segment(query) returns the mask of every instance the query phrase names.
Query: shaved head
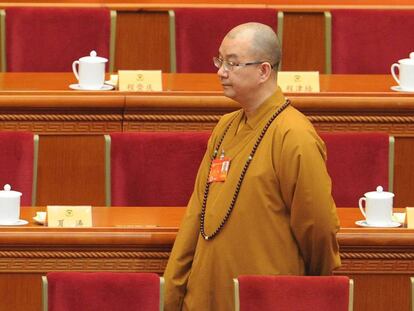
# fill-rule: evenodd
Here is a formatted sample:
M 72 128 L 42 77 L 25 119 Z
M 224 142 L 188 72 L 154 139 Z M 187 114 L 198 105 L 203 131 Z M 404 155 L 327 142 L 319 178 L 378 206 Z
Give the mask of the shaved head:
M 277 72 L 281 54 L 279 43 L 277 36 L 271 27 L 260 23 L 246 23 L 233 28 L 223 39 L 219 49 L 218 60 L 222 63 L 217 65 L 218 71 L 218 75 L 223 86 L 224 95 L 240 103 L 247 115 L 252 112 L 270 96 L 274 93 L 277 86 Z
M 230 31 L 226 36 L 231 39 L 234 39 L 238 37 L 243 37 L 247 38 L 251 40 L 251 44 L 249 49 L 249 53 L 250 53 L 259 60 L 267 61 L 273 66 L 276 72 L 281 58 L 281 51 L 279 42 L 278 38 L 276 34 L 271 27 L 264 24 L 253 22 L 238 25 Z

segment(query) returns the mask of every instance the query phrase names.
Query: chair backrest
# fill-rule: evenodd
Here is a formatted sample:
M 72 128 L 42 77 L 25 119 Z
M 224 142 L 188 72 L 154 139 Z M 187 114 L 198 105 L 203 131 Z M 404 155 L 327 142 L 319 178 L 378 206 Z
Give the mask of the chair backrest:
M 21 203 L 22 206 L 26 206 L 35 205 L 36 193 L 37 167 L 38 136 L 30 132 L 0 132 L 0 188 L 3 189 L 4 184 L 10 184 L 13 190 L 22 192 Z
M 244 275 L 234 279 L 235 297 L 235 311 L 269 311 L 273 310 L 284 311 L 305 311 L 322 310 L 351 311 L 353 308 L 353 281 L 344 276 L 286 276 Z
M 136 132 L 134 133 L 113 133 L 106 136 L 106 181 L 107 205 L 120 206 L 186 206 L 194 187 L 194 183 L 197 171 L 205 152 L 210 132 Z
M 326 14 L 327 19 L 326 36 L 328 48 L 331 43 L 331 51 L 328 51 L 327 55 L 331 54 L 331 60 L 332 70 L 327 73 L 342 74 L 389 74 L 391 64 L 396 62 L 400 59 L 409 57 L 409 53 L 413 51 L 414 33 L 414 10 L 382 10 L 368 9 L 364 10 L 354 9 L 348 10 L 334 10 Z
M 272 9 L 256 9 L 218 8 L 184 8 L 170 11 L 171 72 L 187 73 L 190 72 L 217 72 L 217 68 L 214 67 L 212 59 L 214 56 L 218 56 L 218 51 L 222 40 L 229 30 L 240 24 L 248 22 L 258 22 L 266 24 L 273 28 L 275 31 L 279 31 L 279 39 L 282 40 L 281 35 L 282 27 L 278 27 L 278 14 L 276 10 Z M 284 14 L 280 12 L 280 20 Z
M 327 165 L 328 171 L 332 180 L 332 192 L 336 205 L 342 207 L 353 207 L 357 206 L 359 198 L 365 193 L 369 191 L 375 191 L 376 187 L 380 185 L 385 189 L 392 191 L 393 178 L 394 138 L 386 133 L 374 132 L 322 132 L 318 134 L 326 144 L 327 152 Z
M 43 311 L 66 311 L 77 310 L 75 311 L 91 310 L 91 305 L 93 305 L 93 310 L 106 310 L 163 311 L 163 289 L 164 279 L 153 273 L 125 273 L 103 272 L 88 273 L 74 272 L 51 272 L 42 277 L 42 289 Z
M 84 56 L 88 56 L 93 49 L 98 55 L 109 59 L 107 70 L 113 70 L 115 42 L 116 13 L 105 8 L 8 8 L 2 12 L 2 24 L 4 28 L 2 39 L 2 71 L 17 72 L 65 72 L 72 71 L 72 62 Z

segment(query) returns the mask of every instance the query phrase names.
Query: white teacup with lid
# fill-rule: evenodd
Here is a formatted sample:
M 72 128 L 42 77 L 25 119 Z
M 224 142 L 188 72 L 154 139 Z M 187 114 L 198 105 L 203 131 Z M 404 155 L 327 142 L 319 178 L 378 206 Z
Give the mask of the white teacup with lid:
M 23 193 L 11 190 L 11 186 L 8 184 L 4 185 L 4 190 L 0 190 L 0 225 L 13 225 L 18 224 L 20 215 L 20 199 Z
M 359 207 L 362 213 L 366 219 L 366 224 L 373 226 L 384 226 L 386 227 L 392 225 L 393 201 L 394 193 L 383 191 L 383 186 L 378 186 L 375 191 L 365 193 L 364 196 L 359 199 Z M 365 202 L 365 207 L 363 206 L 363 202 Z
M 73 72 L 77 79 L 79 83 L 79 88 L 87 90 L 100 90 L 104 86 L 105 76 L 105 65 L 108 59 L 101 57 L 97 56 L 96 51 L 91 51 L 90 56 L 86 56 L 79 59 L 73 62 L 72 66 Z M 77 64 L 79 68 L 79 72 L 76 68 Z
M 391 67 L 391 73 L 396 82 L 399 84 L 401 91 L 410 91 L 414 92 L 414 52 L 411 52 L 409 58 L 402 59 L 398 61 L 398 65 L 397 63 L 392 64 Z M 395 70 L 397 67 L 399 71 L 399 79 L 397 76 Z

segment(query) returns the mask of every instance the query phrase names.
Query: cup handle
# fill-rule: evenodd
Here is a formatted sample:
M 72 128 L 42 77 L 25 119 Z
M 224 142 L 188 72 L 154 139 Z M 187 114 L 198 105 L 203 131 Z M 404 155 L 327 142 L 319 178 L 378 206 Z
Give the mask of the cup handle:
M 366 199 L 365 197 L 361 197 L 359 200 L 359 208 L 364 217 L 366 218 L 366 214 L 364 208 L 362 204 L 362 203 L 364 200 L 366 205 Z
M 72 65 L 72 69 L 75 76 L 79 83 L 79 78 L 78 71 L 76 67 L 77 64 L 79 67 L 79 61 L 74 61 Z
M 396 75 L 395 70 L 395 69 L 397 66 L 400 72 L 400 65 L 396 63 L 394 63 L 393 65 L 392 63 L 391 69 L 391 73 L 396 82 L 400 85 L 400 82 Z

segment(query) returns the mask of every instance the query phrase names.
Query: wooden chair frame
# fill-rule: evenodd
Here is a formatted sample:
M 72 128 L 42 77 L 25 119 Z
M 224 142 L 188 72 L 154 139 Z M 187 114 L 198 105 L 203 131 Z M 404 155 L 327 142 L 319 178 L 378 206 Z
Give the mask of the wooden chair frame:
M 33 164 L 33 172 L 32 191 L 32 196 L 31 200 L 32 206 L 36 206 L 37 188 L 37 184 L 38 164 L 38 160 L 39 140 L 39 135 L 34 135 L 34 145 Z
M 411 284 L 411 311 L 414 311 L 414 277 L 412 277 L 410 278 Z
M 105 205 L 108 207 L 112 206 L 111 205 L 111 136 L 109 135 L 104 135 L 105 143 Z

